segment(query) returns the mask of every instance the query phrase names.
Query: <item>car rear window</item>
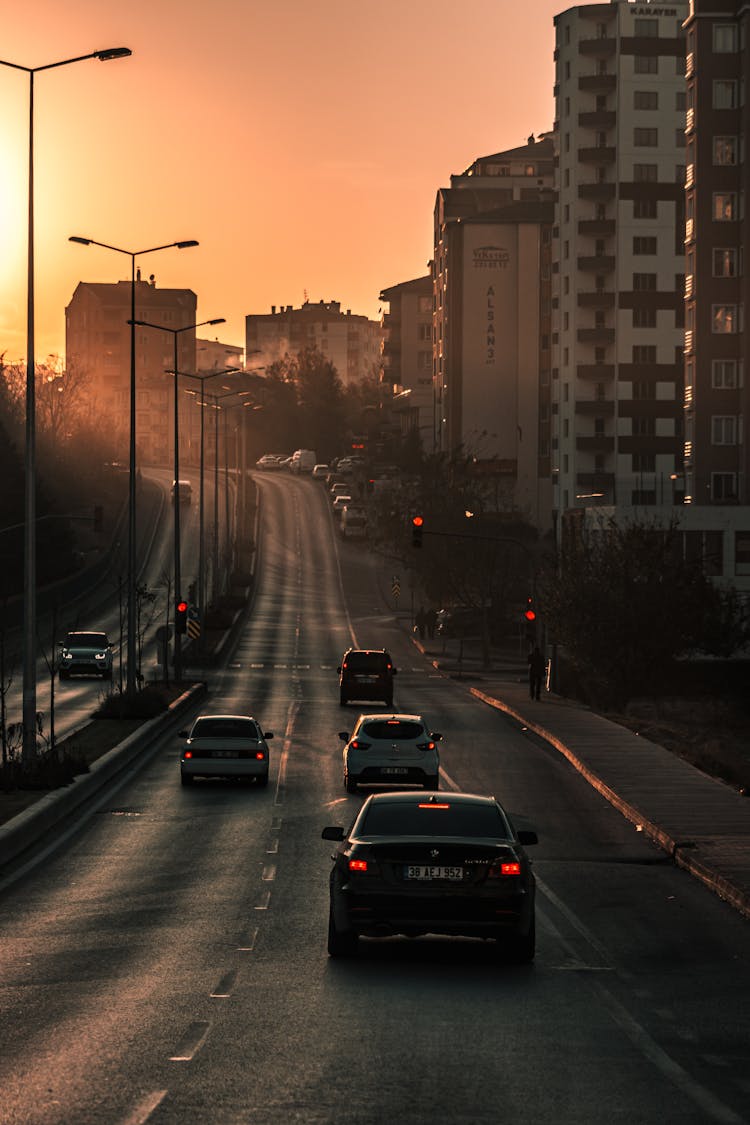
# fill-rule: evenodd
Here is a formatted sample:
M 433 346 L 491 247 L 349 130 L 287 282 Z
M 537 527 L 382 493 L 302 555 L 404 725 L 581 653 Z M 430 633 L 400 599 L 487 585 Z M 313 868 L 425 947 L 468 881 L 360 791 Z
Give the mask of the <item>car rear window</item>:
M 217 719 L 207 718 L 197 720 L 192 730 L 191 738 L 233 738 L 256 739 L 261 736 L 255 721 L 248 719 Z
M 66 635 L 66 647 L 87 647 L 106 648 L 108 643 L 106 634 L 100 633 L 79 632 Z
M 388 660 L 382 652 L 352 652 L 347 655 L 344 662 L 344 667 L 359 672 L 378 672 L 384 670 L 388 662 Z
M 365 813 L 363 821 L 357 825 L 356 835 L 362 836 L 439 836 L 471 837 L 511 839 L 511 834 L 508 824 L 497 806 L 486 804 L 453 803 L 449 800 L 434 802 L 426 800 L 418 803 L 373 802 Z
M 413 721 L 391 720 L 378 720 L 365 723 L 360 731 L 361 736 L 375 740 L 407 740 L 417 738 L 425 731 L 421 723 Z

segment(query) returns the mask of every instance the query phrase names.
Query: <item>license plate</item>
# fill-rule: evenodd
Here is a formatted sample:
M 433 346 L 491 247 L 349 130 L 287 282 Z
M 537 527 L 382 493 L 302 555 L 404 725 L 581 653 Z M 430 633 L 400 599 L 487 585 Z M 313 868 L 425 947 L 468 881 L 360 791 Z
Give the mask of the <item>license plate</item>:
M 409 771 L 407 767 L 383 767 L 381 771 L 383 774 L 396 775 L 403 775 L 408 774 Z
M 371 676 L 361 675 L 357 677 L 358 682 L 368 684 L 377 682 L 377 676 Z
M 238 756 L 235 752 L 226 750 L 224 751 L 213 751 L 213 758 L 234 758 Z
M 406 879 L 426 881 L 433 880 L 440 880 L 461 881 L 464 876 L 464 869 L 459 866 L 406 865 L 404 875 Z

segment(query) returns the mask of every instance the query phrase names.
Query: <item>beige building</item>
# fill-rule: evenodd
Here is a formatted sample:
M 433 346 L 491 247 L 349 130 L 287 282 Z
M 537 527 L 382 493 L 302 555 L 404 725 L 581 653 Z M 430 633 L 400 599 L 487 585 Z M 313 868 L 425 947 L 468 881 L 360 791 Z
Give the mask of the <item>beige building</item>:
M 419 433 L 423 451 L 428 454 L 434 452 L 434 404 L 432 371 L 433 357 L 433 277 L 429 275 L 394 285 L 381 291 L 380 300 L 388 304 L 388 311 L 383 314 L 382 324 L 385 334 L 382 357 L 381 382 L 392 396 L 389 403 L 392 414 L 399 424 L 402 437 L 416 429 Z
M 383 330 L 380 323 L 352 313 L 348 308 L 343 313 L 339 302 L 321 302 L 316 304 L 306 301 L 299 309 L 292 306 L 272 306 L 269 314 L 251 314 L 246 317 L 246 352 L 249 368 L 267 367 L 288 355 L 295 356 L 307 348 L 317 349 L 335 368 L 344 386 L 368 377 L 376 377 L 379 371 Z
M 66 363 L 77 367 L 91 376 L 97 410 L 118 440 L 123 453 L 128 447 L 130 421 L 131 337 L 131 282 L 122 281 L 115 283 L 79 283 L 66 310 Z M 171 373 L 174 366 L 174 334 L 136 326 L 136 441 L 139 461 L 150 464 L 167 463 L 173 456 L 174 412 L 174 385 Z M 172 329 L 196 323 L 197 297 L 190 289 L 157 289 L 153 278 L 143 282 L 138 275 L 135 285 L 135 318 Z M 196 343 L 194 330 L 177 334 L 179 371 L 196 372 Z
M 551 500 L 549 429 L 550 363 L 550 274 L 553 209 L 553 147 L 550 138 L 531 139 L 526 145 L 477 160 L 463 174 L 451 177 L 451 187 L 438 191 L 435 209 L 435 238 L 433 259 L 435 447 L 444 452 L 464 451 L 498 478 L 502 502 L 544 531 L 551 525 Z

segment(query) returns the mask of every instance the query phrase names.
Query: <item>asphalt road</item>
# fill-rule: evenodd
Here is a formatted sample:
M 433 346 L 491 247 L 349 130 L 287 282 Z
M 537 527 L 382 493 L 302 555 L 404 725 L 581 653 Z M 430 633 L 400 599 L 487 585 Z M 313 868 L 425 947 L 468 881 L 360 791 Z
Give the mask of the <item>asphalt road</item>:
M 275 733 L 268 790 L 215 782 L 179 787 L 177 738 L 168 739 L 145 768 L 98 809 L 66 847 L 0 897 L 0 1121 L 41 1124 L 328 1123 L 669 1123 L 748 1122 L 750 1015 L 747 922 L 647 843 L 555 753 L 431 668 L 382 605 L 367 544 L 337 542 L 320 485 L 270 474 L 260 477 L 264 524 L 255 607 L 228 666 L 212 677 L 211 709 L 249 711 Z M 319 837 L 324 824 L 349 823 L 361 800 L 343 791 L 339 730 L 350 729 L 359 708 L 338 706 L 336 666 L 350 641 L 391 649 L 397 666 L 396 707 L 424 713 L 442 734 L 443 787 L 495 793 L 520 822 L 537 828 L 538 953 L 533 967 L 503 965 L 491 943 L 450 939 L 363 941 L 357 959 L 331 962 L 325 953 L 330 845 Z

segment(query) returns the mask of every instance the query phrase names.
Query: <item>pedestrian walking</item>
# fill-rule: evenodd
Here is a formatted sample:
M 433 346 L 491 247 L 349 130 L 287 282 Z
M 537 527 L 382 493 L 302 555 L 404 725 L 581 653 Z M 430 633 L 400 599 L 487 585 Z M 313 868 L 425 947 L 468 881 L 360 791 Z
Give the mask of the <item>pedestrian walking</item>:
M 532 651 L 528 654 L 530 698 L 534 700 L 539 700 L 542 682 L 545 675 L 546 667 L 546 663 L 538 645 L 535 645 Z
M 426 616 L 424 608 L 421 604 L 415 618 L 415 622 L 420 640 L 424 639 L 426 623 Z

